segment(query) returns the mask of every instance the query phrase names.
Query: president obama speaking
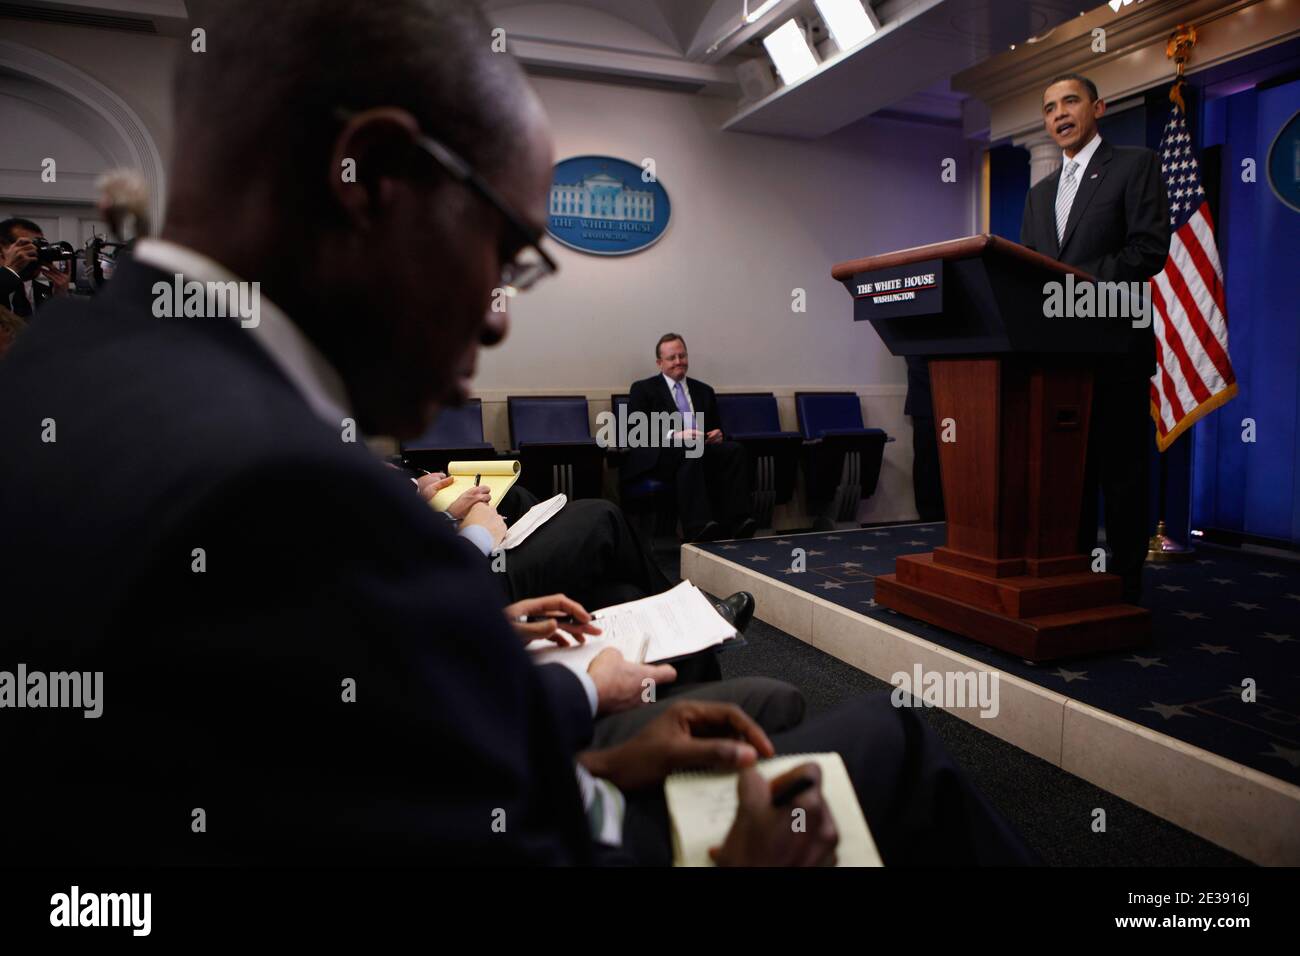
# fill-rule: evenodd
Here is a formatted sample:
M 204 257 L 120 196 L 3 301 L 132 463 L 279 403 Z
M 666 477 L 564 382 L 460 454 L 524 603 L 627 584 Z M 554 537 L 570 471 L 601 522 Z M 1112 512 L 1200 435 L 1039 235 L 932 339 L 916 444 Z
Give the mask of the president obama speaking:
M 1062 150 L 1062 169 L 1035 185 L 1028 194 L 1021 231 L 1021 244 L 1090 273 L 1100 281 L 1135 282 L 1148 280 L 1164 267 L 1170 240 L 1168 205 L 1158 155 L 1150 149 L 1110 145 L 1100 137 L 1097 122 L 1107 108 L 1092 81 L 1075 73 L 1054 78 L 1043 93 L 1043 118 L 1047 132 Z M 1123 578 L 1125 602 L 1137 604 L 1140 600 L 1142 568 L 1147 550 L 1147 488 L 1149 381 L 1155 367 L 1155 343 L 1149 320 L 1144 328 L 1134 328 L 1127 352 L 1104 357 L 1096 366 L 1080 531 L 1080 549 L 1087 554 L 1096 546 L 1098 485 L 1104 493 L 1107 542 L 1112 553 L 1110 570 Z

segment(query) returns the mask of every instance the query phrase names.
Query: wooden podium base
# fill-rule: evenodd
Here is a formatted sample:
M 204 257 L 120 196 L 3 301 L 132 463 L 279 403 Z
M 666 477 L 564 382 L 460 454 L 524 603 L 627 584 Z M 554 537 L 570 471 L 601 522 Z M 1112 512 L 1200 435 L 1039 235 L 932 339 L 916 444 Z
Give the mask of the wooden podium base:
M 1149 641 L 1151 626 L 1148 610 L 1121 602 L 1122 584 L 1118 576 L 1084 571 L 1041 577 L 1019 575 L 994 578 L 935 562 L 933 553 L 898 557 L 895 574 L 879 576 L 875 582 L 875 603 L 1035 662 L 1144 645 Z

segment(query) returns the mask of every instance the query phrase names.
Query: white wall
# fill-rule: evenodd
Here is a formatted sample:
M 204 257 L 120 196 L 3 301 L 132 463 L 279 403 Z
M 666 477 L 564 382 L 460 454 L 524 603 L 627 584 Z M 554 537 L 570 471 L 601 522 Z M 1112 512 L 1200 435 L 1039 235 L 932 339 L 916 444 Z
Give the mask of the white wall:
M 667 235 L 642 253 L 621 257 L 590 256 L 550 243 L 562 272 L 514 301 L 508 341 L 481 357 L 478 381 L 490 439 L 505 446 L 504 396 L 511 392 L 583 393 L 608 407 L 608 395 L 655 371 L 652 348 L 661 332 L 683 333 L 690 348 L 691 374 L 725 391 L 776 390 L 786 428 L 796 428 L 791 395 L 798 389 L 852 389 L 863 395 L 866 421 L 899 438 L 888 446 L 880 488 L 860 515 L 864 521 L 914 517 L 910 484 L 910 424 L 902 415 L 905 375 L 904 362 L 889 355 L 869 325 L 852 322 L 851 298 L 829 273 L 837 261 L 972 233 L 975 176 L 970 153 L 958 130 L 870 120 L 814 142 L 720 132 L 731 104 L 705 97 L 553 78 L 535 78 L 535 85 L 552 119 L 558 159 L 589 153 L 607 154 L 638 163 L 650 156 L 673 205 Z M 958 183 L 940 181 L 943 158 L 958 160 Z M 807 313 L 790 311 L 794 288 L 806 289 Z
M 0 135 L 0 216 L 10 212 L 11 201 L 20 199 L 49 202 L 93 202 L 95 198 L 94 181 L 104 171 L 113 167 L 113 162 L 85 121 L 85 112 L 71 100 L 37 84 L 22 82 L 0 75 L 0 131 L 22 131 L 20 135 Z M 53 183 L 42 177 L 46 158 L 54 160 Z
M 535 84 L 552 119 L 558 158 L 594 152 L 638 162 L 650 156 L 673 205 L 669 232 L 647 251 L 624 257 L 589 256 L 551 243 L 562 273 L 514 302 L 510 340 L 482 360 L 479 384 L 483 387 L 625 386 L 653 370 L 653 345 L 659 334 L 670 329 L 687 336 L 694 374 L 716 386 L 739 388 L 784 385 L 852 386 L 904 382 L 903 363 L 890 357 L 868 326 L 852 323 L 849 295 L 830 275 L 831 265 L 844 259 L 969 234 L 971 177 L 950 185 L 940 182 L 941 160 L 950 156 L 963 163 L 967 147 L 958 132 L 917 125 L 870 121 L 812 143 L 718 131 L 729 104 L 706 97 L 539 77 Z M 790 311 L 795 287 L 807 292 L 807 313 Z
M 171 142 L 170 78 L 175 57 L 181 48 L 177 39 L 87 28 L 5 20 L 0 38 L 0 125 L 8 134 L 0 149 L 0 201 L 88 203 L 95 200 L 94 182 L 100 173 L 113 168 L 131 168 L 140 173 L 150 194 L 154 221 L 159 220 L 165 193 L 165 163 Z M 41 180 L 41 161 L 47 157 L 56 160 L 56 181 Z
M 183 47 L 180 40 L 167 37 L 7 19 L 2 21 L 4 39 L 28 46 L 64 60 L 88 74 L 123 99 L 140 118 L 166 161 L 171 146 L 171 75 L 174 58 Z

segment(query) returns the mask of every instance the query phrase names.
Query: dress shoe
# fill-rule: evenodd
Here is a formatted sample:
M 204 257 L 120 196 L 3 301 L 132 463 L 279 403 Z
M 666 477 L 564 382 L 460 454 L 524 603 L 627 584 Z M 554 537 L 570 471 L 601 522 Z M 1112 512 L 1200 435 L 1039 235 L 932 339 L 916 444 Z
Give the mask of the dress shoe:
M 753 537 L 758 528 L 756 520 L 751 517 L 746 517 L 736 525 L 732 536 L 736 539 L 748 539 Z
M 711 542 L 721 539 L 725 533 L 723 527 L 718 523 L 714 521 L 708 521 L 705 525 L 686 534 L 686 540 L 689 542 Z
M 753 595 L 745 591 L 738 591 L 722 601 L 715 603 L 715 610 L 739 632 L 743 633 L 752 619 L 756 604 Z

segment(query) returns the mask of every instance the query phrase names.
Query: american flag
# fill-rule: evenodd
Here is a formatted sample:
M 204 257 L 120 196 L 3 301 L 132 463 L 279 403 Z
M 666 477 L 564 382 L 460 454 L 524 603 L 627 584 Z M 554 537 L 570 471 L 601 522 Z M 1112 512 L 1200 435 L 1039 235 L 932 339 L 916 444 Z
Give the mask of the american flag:
M 1229 357 L 1223 277 L 1211 216 L 1183 110 L 1175 102 L 1158 148 L 1170 208 L 1171 242 L 1164 269 L 1151 280 L 1158 370 L 1151 379 L 1151 414 L 1157 425 L 1157 445 L 1162 452 L 1197 420 L 1237 395 L 1237 385 Z

